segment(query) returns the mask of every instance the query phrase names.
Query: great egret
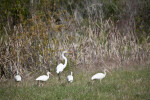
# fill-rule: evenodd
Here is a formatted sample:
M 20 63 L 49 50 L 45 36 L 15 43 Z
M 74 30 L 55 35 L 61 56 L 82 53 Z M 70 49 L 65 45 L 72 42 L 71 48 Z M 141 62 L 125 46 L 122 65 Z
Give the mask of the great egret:
M 63 55 L 66 53 L 70 53 L 72 52 L 63 51 L 62 56 L 64 60 L 65 58 L 65 63 L 64 64 L 60 63 L 61 64 L 57 65 L 56 70 L 57 75 L 58 73 L 59 79 L 60 81 L 60 74 L 64 69 L 67 65 L 67 58 Z
M 35 79 L 39 82 L 38 83 L 40 87 L 40 81 L 44 81 L 43 82 L 48 80 L 49 79 L 49 75 L 50 75 L 54 76 L 50 73 L 52 72 L 47 72 L 47 75 L 44 75 L 40 76 L 37 78 Z
M 72 81 L 73 83 L 73 72 L 70 73 L 72 74 L 67 76 L 67 81 L 71 83 Z
M 104 73 L 98 73 L 92 76 L 91 80 L 100 80 L 100 83 L 101 81 L 106 75 L 106 71 L 109 72 L 107 69 L 104 69 Z

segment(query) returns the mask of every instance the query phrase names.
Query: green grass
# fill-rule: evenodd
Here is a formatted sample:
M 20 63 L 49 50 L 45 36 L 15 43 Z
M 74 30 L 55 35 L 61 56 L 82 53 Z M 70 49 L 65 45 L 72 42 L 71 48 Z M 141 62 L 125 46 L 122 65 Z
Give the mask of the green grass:
M 3 83 L 1 83 L 0 88 L 0 99 L 3 100 L 146 100 L 150 99 L 150 65 L 145 65 L 147 66 L 136 66 L 128 68 L 123 67 L 118 69 L 112 69 L 111 72 L 112 76 L 108 73 L 104 79 L 103 79 L 101 84 L 100 81 L 95 81 L 92 86 L 92 83 L 90 79 L 93 74 L 96 74 L 93 71 L 89 73 L 88 72 L 78 73 L 74 73 L 74 82 L 71 84 L 66 83 L 65 76 L 64 74 L 62 77 L 63 79 L 60 84 L 60 81 L 59 83 L 56 76 L 53 76 L 55 77 L 49 79 L 48 82 L 45 83 L 43 87 L 38 87 L 34 81 L 24 81 L 18 85 L 20 86 L 18 87 L 15 86 L 15 82 L 11 81 Z

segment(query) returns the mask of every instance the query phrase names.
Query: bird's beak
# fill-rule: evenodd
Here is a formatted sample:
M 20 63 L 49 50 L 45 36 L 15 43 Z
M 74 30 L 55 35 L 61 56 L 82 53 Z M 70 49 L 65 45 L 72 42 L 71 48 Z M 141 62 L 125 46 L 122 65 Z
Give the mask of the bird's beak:
M 73 53 L 69 51 L 68 51 L 67 53 Z
M 109 70 L 106 69 L 106 71 L 110 73 Z
M 108 72 L 112 75 L 110 71 L 106 70 Z
M 51 77 L 52 76 L 54 75 L 50 73 Z

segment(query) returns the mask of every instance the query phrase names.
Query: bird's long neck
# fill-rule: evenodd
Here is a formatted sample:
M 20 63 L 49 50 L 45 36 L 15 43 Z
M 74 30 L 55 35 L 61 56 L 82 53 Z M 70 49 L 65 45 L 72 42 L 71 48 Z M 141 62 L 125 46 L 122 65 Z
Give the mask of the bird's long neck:
M 68 66 L 67 65 L 67 59 L 64 55 L 64 54 L 63 52 L 62 56 L 65 60 L 64 67 Z
M 49 73 L 47 73 L 48 79 L 49 77 Z
M 16 73 L 18 75 L 19 74 L 18 69 Z
M 104 75 L 106 75 L 106 71 L 104 69 Z
M 71 71 L 71 77 L 73 73 Z

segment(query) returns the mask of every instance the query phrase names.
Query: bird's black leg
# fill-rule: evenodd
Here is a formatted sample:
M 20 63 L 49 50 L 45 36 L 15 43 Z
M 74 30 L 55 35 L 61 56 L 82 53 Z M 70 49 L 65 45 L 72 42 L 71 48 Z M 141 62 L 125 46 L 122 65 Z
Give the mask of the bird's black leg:
M 40 86 L 40 81 L 38 79 L 38 86 Z
M 92 82 L 92 86 L 94 83 L 94 79 Z
M 56 74 L 58 75 L 58 80 L 61 81 L 60 74 L 61 73 Z
M 41 86 L 43 87 L 43 82 L 41 82 Z
M 18 82 L 16 82 L 16 87 L 18 87 Z

